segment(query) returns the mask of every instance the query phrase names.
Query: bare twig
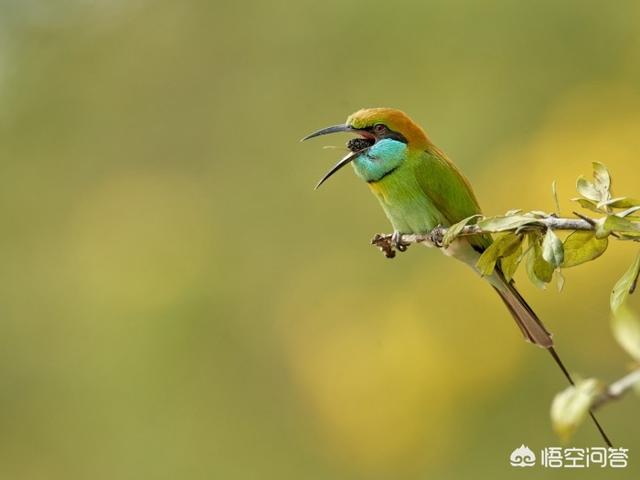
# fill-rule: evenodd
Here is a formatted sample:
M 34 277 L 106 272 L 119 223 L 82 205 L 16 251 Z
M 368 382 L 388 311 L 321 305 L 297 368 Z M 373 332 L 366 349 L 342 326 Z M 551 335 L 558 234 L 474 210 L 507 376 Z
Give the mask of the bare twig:
M 640 368 L 635 370 L 634 370 L 620 379 L 606 387 L 604 391 L 592 402 L 592 409 L 595 410 L 608 403 L 611 401 L 619 399 L 631 389 L 636 384 L 640 382 Z

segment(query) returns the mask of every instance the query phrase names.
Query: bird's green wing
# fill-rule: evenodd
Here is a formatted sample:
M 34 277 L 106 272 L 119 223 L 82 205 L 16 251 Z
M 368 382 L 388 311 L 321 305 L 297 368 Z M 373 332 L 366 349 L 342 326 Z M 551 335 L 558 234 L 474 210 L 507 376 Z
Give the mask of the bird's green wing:
M 421 188 L 448 221 L 453 224 L 473 215 L 481 213 L 480 207 L 469 182 L 443 152 L 432 146 L 429 150 L 421 152 L 415 159 L 414 168 L 416 177 Z M 481 251 L 491 244 L 491 237 L 487 235 L 480 236 L 469 236 L 468 240 L 474 248 Z

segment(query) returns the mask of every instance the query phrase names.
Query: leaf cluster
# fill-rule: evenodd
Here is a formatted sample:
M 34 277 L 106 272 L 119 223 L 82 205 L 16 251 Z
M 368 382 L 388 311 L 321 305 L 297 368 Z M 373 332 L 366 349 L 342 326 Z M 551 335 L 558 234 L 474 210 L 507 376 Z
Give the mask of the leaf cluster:
M 598 258 L 607 250 L 610 237 L 625 241 L 640 242 L 640 201 L 629 197 L 615 197 L 612 192 L 612 180 L 608 169 L 601 163 L 593 162 L 593 179 L 578 178 L 576 188 L 579 196 L 572 200 L 590 212 L 590 216 L 575 214 L 592 227 L 588 230 L 582 229 L 573 230 L 561 240 L 553 227 L 559 225 L 559 206 L 555 181 L 552 186 L 556 212 L 510 210 L 501 216 L 489 217 L 476 216 L 470 217 L 449 228 L 444 238 L 445 246 L 451 243 L 456 237 L 465 233 L 465 227 L 474 226 L 473 232 L 494 234 L 493 241 L 477 261 L 476 267 L 482 276 L 491 276 L 498 268 L 507 280 L 511 280 L 521 264 L 525 265 L 528 277 L 536 286 L 543 288 L 552 281 L 555 273 L 560 290 L 564 282 L 561 269 L 574 267 Z M 615 339 L 640 367 L 640 318 L 627 304 L 628 296 L 635 290 L 640 272 L 640 251 L 632 264 L 612 289 L 610 300 L 612 330 Z M 604 384 L 596 379 L 590 378 L 579 381 L 555 396 L 551 409 L 551 416 L 554 428 L 562 439 L 569 438 L 604 392 Z M 593 212 L 599 215 L 593 219 Z M 640 385 L 635 389 L 640 392 Z

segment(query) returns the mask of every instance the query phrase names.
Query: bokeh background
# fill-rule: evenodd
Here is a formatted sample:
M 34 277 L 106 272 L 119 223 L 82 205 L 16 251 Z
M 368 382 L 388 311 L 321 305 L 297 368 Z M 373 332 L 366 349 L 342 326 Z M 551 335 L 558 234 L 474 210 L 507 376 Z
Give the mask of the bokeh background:
M 534 469 L 516 472 L 507 464 L 510 451 L 524 443 L 535 450 L 560 444 L 549 425 L 549 405 L 565 383 L 545 353 L 524 343 L 498 298 L 469 269 L 431 250 L 415 248 L 389 262 L 367 243 L 374 232 L 389 231 L 386 219 L 364 184 L 346 170 L 315 193 L 312 185 L 343 152 L 320 147 L 345 144 L 339 137 L 302 144 L 297 139 L 314 129 L 339 122 L 363 106 L 392 106 L 407 110 L 470 177 L 487 215 L 515 208 L 552 210 L 551 181 L 557 180 L 563 213 L 570 214 L 576 176 L 590 173 L 592 160 L 609 165 L 617 195 L 640 196 L 640 5 L 634 1 L 415 1 L 223 2 L 199 0 L 4 0 L 0 5 L 0 265 L 0 477 L 8 479 L 364 479 L 569 478 L 577 472 Z M 608 309 L 609 290 L 629 264 L 637 247 L 617 242 L 600 260 L 568 271 L 564 292 L 536 290 L 520 272 L 517 283 L 556 335 L 559 350 L 575 373 L 609 381 L 622 376 L 631 361 L 611 337 Z M 602 410 L 600 416 L 616 443 L 631 449 L 631 467 L 624 471 L 582 470 L 580 478 L 637 478 L 640 447 L 638 398 L 631 396 Z M 600 439 L 587 423 L 568 445 L 600 446 Z

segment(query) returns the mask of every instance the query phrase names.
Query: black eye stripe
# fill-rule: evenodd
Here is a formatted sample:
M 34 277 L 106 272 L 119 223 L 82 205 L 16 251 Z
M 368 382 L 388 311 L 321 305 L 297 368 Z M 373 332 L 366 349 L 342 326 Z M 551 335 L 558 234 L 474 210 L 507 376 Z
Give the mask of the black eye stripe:
M 406 144 L 408 143 L 407 139 L 401 134 L 397 132 L 390 131 L 385 137 L 386 138 L 390 138 L 394 140 L 399 141 Z
M 360 129 L 375 135 L 375 125 L 383 125 L 386 131 L 384 135 L 378 138 L 389 138 L 407 144 L 408 140 L 400 133 L 392 130 L 384 124 L 376 124 Z

